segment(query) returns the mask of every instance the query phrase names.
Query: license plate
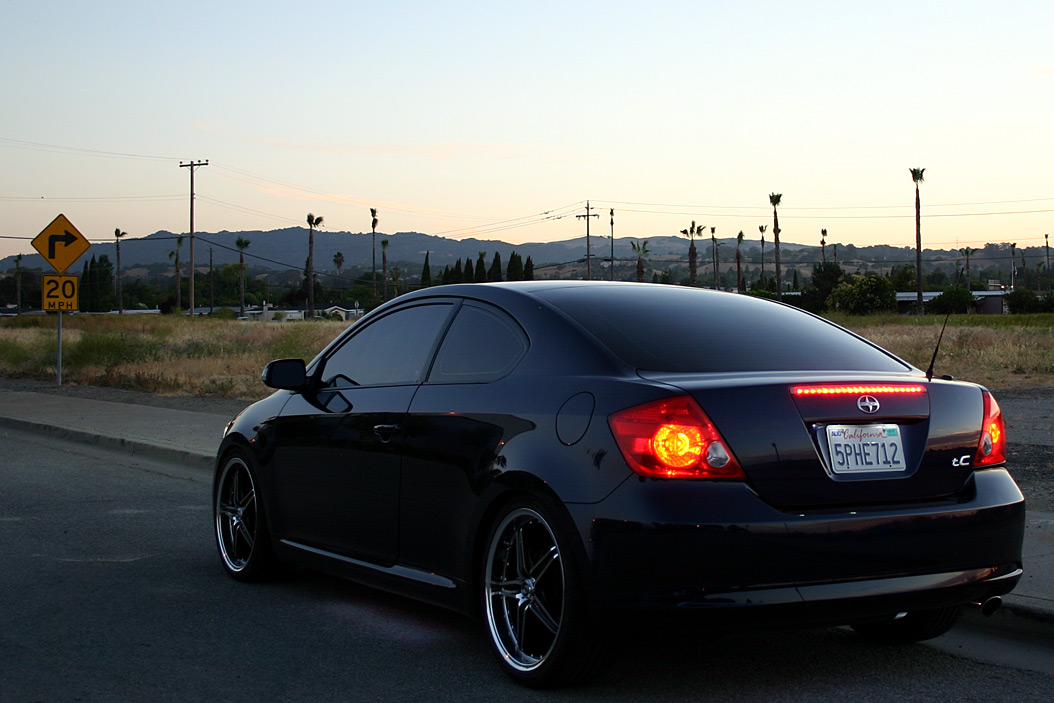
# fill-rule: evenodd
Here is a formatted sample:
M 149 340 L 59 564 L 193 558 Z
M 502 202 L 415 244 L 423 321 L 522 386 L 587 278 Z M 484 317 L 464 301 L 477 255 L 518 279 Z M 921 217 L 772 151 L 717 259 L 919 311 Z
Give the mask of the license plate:
M 828 425 L 826 431 L 832 473 L 838 474 L 852 474 L 872 472 L 906 471 L 906 467 L 900 429 L 897 424 L 871 424 L 869 425 Z

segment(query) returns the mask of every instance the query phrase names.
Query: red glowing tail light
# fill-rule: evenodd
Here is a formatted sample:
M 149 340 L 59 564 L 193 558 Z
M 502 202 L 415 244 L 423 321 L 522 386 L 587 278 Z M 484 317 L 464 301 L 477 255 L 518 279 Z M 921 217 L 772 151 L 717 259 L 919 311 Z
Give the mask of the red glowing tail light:
M 630 467 L 636 472 L 647 477 L 672 478 L 744 479 L 743 471 L 715 426 L 695 401 L 687 396 L 679 396 L 636 406 L 613 414 L 609 418 L 609 423 L 619 448 Z
M 984 418 L 981 435 L 974 464 L 976 466 L 986 466 L 1004 463 L 1006 459 L 1005 454 L 1006 443 L 1005 426 L 1000 406 L 988 391 L 983 391 L 984 411 Z

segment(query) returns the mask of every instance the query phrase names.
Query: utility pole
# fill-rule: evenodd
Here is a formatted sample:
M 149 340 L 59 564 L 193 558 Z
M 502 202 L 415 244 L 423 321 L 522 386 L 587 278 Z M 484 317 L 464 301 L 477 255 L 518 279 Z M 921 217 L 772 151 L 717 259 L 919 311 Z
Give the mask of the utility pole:
M 614 281 L 614 260 L 615 262 L 614 253 L 614 211 L 612 207 L 610 210 L 611 241 L 610 273 L 610 280 Z
M 1016 268 L 1015 257 L 1016 243 L 1011 243 L 1010 246 L 1011 254 L 1010 269 L 1011 279 L 1010 290 L 1013 291 L 1015 290 L 1015 280 Z
M 213 263 L 213 249 L 211 246 L 209 249 L 210 260 L 209 269 L 210 297 L 210 314 L 214 313 L 214 286 Z
M 194 202 L 195 198 L 194 179 L 194 175 L 196 168 L 208 165 L 208 160 L 203 161 L 193 161 L 185 163 L 181 162 L 180 167 L 189 167 L 190 175 L 190 237 L 189 260 L 190 258 L 189 303 L 190 317 L 193 319 L 195 312 L 195 290 L 194 286 L 195 270 L 195 249 L 194 242 L 195 238 L 194 217 Z
M 586 222 L 586 240 L 587 244 L 586 263 L 587 265 L 586 280 L 591 280 L 591 258 L 590 235 L 590 217 L 599 217 L 599 214 L 595 213 L 591 213 L 590 202 L 587 200 L 585 215 L 576 215 L 576 218 L 585 218 Z

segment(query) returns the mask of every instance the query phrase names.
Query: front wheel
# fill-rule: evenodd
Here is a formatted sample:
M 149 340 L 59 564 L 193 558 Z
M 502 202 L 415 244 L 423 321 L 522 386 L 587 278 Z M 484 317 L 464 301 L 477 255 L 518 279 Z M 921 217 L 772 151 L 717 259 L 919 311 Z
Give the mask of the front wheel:
M 854 624 L 853 628 L 863 639 L 884 644 L 904 644 L 929 640 L 943 635 L 955 625 L 961 613 L 960 606 L 947 607 L 906 613 L 900 617 L 885 621 Z
M 504 670 L 511 678 L 524 685 L 537 688 L 566 685 L 583 680 L 595 672 L 601 657 L 601 639 L 588 614 L 578 559 L 572 550 L 570 536 L 556 526 L 554 516 L 560 507 L 547 508 L 536 500 L 524 499 L 509 506 L 501 513 L 489 534 L 482 578 L 483 609 L 489 642 Z
M 216 480 L 214 491 L 214 515 L 216 542 L 223 566 L 229 575 L 237 580 L 250 582 L 266 580 L 276 574 L 278 563 L 270 543 L 271 538 L 264 509 L 258 491 L 258 485 L 251 458 L 240 450 L 234 450 L 225 457 Z

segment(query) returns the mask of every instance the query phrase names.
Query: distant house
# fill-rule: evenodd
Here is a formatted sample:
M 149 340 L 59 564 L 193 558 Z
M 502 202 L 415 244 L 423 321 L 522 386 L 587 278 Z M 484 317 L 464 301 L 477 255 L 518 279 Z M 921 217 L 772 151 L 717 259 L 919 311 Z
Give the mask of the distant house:
M 980 314 L 1006 314 L 1006 310 L 1004 302 L 1005 290 L 988 290 L 986 291 L 971 291 L 974 299 L 973 312 Z M 906 314 L 913 312 L 917 301 L 917 292 L 897 292 L 898 313 Z M 924 303 L 928 303 L 942 293 L 938 291 L 926 291 L 922 293 Z
M 339 306 L 331 306 L 320 311 L 321 313 L 331 317 L 337 316 L 344 321 L 352 320 L 363 315 L 365 311 L 360 308 L 346 308 Z
M 304 320 L 304 312 L 300 310 L 278 310 L 265 301 L 260 307 L 255 307 L 246 309 L 246 316 L 249 320 L 256 321 L 300 321 Z

